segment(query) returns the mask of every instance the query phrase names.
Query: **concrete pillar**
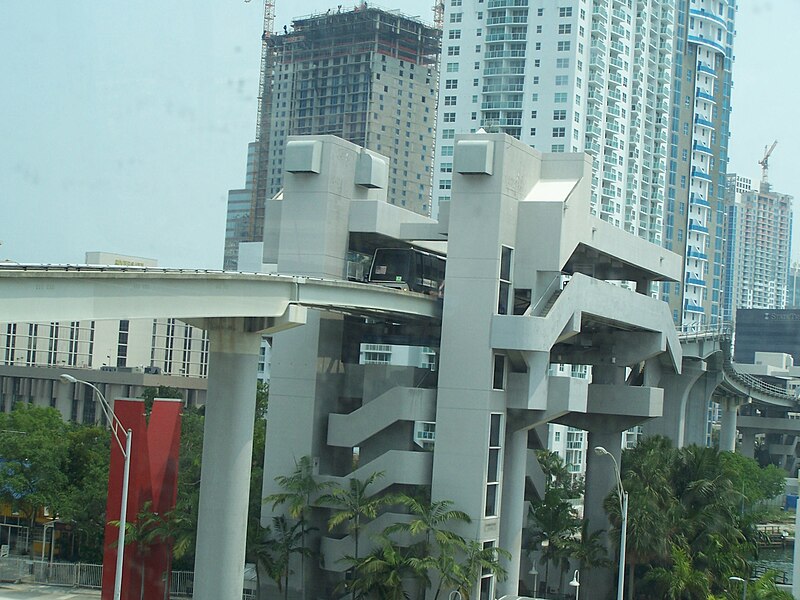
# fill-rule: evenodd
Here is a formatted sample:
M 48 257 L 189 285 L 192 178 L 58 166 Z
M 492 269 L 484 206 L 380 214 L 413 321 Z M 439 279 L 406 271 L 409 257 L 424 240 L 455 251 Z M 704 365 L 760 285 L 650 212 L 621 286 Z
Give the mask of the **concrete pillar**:
M 584 506 L 584 516 L 589 522 L 589 534 L 602 529 L 608 532 L 611 526 L 603 505 L 605 499 L 616 486 L 617 477 L 614 468 L 614 463 L 609 456 L 598 456 L 594 451 L 594 447 L 601 446 L 613 455 L 619 465 L 621 460 L 621 433 L 626 427 L 620 429 L 614 428 L 595 429 L 588 432 Z M 592 590 L 591 597 L 604 598 L 609 596 L 616 580 L 617 568 L 608 569 L 592 569 L 581 574 L 581 589 Z M 607 537 L 607 548 L 613 564 L 617 565 L 612 549 L 617 545 Z
M 208 385 L 197 532 L 197 547 L 195 565 L 194 598 L 198 600 L 218 600 L 222 598 L 238 598 L 242 596 L 249 489 L 251 468 L 257 365 L 261 333 L 247 331 L 245 318 L 226 318 L 212 321 L 208 332 L 210 344 Z
M 738 404 L 735 398 L 729 397 L 725 397 L 720 400 L 721 416 L 721 424 L 719 444 L 719 451 L 734 452 L 736 445 L 736 430 L 737 412 Z
M 706 366 L 704 362 L 695 360 L 689 361 L 684 360 L 681 374 L 671 374 L 663 376 L 658 385 L 664 389 L 663 416 L 648 422 L 644 427 L 646 435 L 663 435 L 671 439 L 675 447 L 679 448 L 685 446 L 686 411 L 692 389 L 697 381 L 706 371 Z
M 496 584 L 497 591 L 496 596 L 500 597 L 507 594 L 518 595 L 522 534 L 524 524 L 524 496 L 527 460 L 528 430 L 511 430 L 512 423 L 508 422 L 503 470 L 502 504 L 499 546 L 511 554 L 510 559 L 503 559 L 503 566 L 507 572 L 507 579 Z
M 749 430 L 744 430 L 741 432 L 742 436 L 742 443 L 740 449 L 742 455 L 750 458 L 754 458 L 754 454 L 755 438 L 756 432 Z

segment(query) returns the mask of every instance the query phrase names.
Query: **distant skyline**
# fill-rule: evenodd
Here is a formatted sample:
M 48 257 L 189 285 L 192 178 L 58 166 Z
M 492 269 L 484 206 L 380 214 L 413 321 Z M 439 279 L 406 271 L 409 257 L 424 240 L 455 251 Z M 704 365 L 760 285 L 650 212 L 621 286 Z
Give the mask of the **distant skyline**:
M 161 266 L 221 269 L 227 190 L 244 184 L 247 144 L 254 138 L 263 2 L 198 3 L 187 0 L 130 2 L 82 0 L 33 0 L 4 4 L 0 33 L 0 198 L 0 258 L 21 262 L 82 263 L 85 251 L 104 251 L 155 258 Z M 733 102 L 729 171 L 758 180 L 764 147 L 777 139 L 778 145 L 770 159 L 770 180 L 774 190 L 795 196 L 796 213 L 800 195 L 800 125 L 793 114 L 800 86 L 793 76 L 794 61 L 799 55 L 793 30 L 800 21 L 800 0 L 754 0 L 741 3 L 736 25 Z M 297 11 L 292 3 L 277 3 L 275 29 L 280 30 L 295 17 L 337 8 L 338 3 L 313 0 Z M 405 2 L 400 11 L 431 23 L 433 2 Z M 800 261 L 800 215 L 795 214 L 793 258 Z

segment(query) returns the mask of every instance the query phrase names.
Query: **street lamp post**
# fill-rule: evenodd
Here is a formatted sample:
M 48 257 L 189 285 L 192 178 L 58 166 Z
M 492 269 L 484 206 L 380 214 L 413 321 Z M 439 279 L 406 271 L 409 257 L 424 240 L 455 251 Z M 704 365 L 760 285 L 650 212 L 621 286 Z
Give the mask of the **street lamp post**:
M 124 463 L 118 539 L 114 587 L 113 600 L 120 600 L 121 596 L 122 573 L 124 562 L 125 535 L 127 511 L 132 431 L 124 427 L 105 397 L 97 387 L 87 381 L 79 380 L 68 374 L 63 374 L 59 377 L 61 382 L 86 385 L 92 389 L 100 403 L 102 411 L 105 415 L 114 437 L 124 457 Z M 120 431 L 124 432 L 125 440 L 124 445 L 120 436 Z
M 602 446 L 596 446 L 593 451 L 599 456 L 609 456 L 613 462 L 620 505 L 621 515 L 620 552 L 618 574 L 617 600 L 623 600 L 624 596 L 624 576 L 626 545 L 628 502 L 628 494 L 623 488 L 619 466 L 614 456 Z
M 735 576 L 731 576 L 730 578 L 729 576 L 729 581 L 735 581 L 743 584 L 742 596 L 742 600 L 746 600 L 747 590 L 747 579 L 744 579 L 740 577 Z
M 575 600 L 578 600 L 579 596 L 580 585 L 579 576 L 579 570 L 575 569 L 573 579 L 569 583 L 570 586 L 575 587 L 576 591 Z

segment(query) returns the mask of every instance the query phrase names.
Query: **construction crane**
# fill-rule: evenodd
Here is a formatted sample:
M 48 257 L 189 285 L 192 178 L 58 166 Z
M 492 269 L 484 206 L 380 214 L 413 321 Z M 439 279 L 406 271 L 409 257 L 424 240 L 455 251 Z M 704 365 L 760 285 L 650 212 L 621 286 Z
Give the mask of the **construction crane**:
M 764 157 L 757 163 L 762 166 L 761 184 L 761 188 L 765 191 L 769 191 L 768 174 L 768 160 L 770 156 L 778 143 L 776 139 L 768 149 L 765 145 L 765 152 Z

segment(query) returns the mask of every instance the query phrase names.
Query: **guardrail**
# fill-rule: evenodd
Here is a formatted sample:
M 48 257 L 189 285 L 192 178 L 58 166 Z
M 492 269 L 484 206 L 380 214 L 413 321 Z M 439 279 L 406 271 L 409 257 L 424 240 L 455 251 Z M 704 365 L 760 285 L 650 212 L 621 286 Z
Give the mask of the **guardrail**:
M 98 589 L 102 588 L 102 565 L 85 563 L 52 562 L 35 560 L 19 556 L 0 557 L 0 582 L 29 583 L 78 588 Z M 190 571 L 173 571 L 170 576 L 170 596 L 174 598 L 192 598 L 194 573 Z M 242 600 L 254 600 L 256 596 L 255 581 L 246 581 L 243 590 Z

